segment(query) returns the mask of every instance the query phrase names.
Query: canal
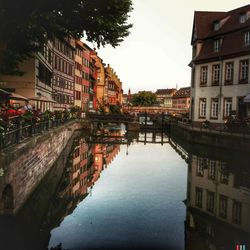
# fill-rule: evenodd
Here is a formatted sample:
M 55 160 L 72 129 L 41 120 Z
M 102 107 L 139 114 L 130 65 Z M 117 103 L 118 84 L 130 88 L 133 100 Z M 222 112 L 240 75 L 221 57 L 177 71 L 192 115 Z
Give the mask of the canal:
M 70 155 L 66 156 L 68 160 L 67 165 L 52 169 L 34 193 L 15 217 L 4 216 L 0 217 L 0 230 L 3 249 L 57 249 L 88 250 L 92 249 L 109 250 L 131 249 L 182 250 L 236 249 L 237 245 L 249 246 L 250 232 L 250 181 L 249 156 L 237 153 L 194 145 L 190 145 L 161 133 L 141 133 L 127 134 L 124 130 L 99 130 L 98 135 L 84 136 L 75 139 Z

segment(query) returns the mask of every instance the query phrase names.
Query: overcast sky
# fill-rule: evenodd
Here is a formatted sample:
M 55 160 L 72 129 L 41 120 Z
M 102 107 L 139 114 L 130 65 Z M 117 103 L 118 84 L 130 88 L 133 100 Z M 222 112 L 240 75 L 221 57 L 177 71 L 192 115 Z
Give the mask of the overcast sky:
M 120 46 L 114 49 L 108 45 L 98 51 L 100 57 L 114 69 L 123 83 L 124 94 L 130 88 L 133 93 L 142 90 L 155 90 L 161 88 L 185 87 L 190 85 L 190 70 L 188 65 L 191 60 L 191 44 L 190 46 L 193 20 L 193 15 L 195 10 L 210 11 L 227 11 L 249 4 L 249 0 L 239 0 L 235 1 L 225 0 L 175 0 L 171 1 L 165 0 L 133 0 L 134 9 L 131 15 L 130 22 L 134 25 L 130 34 Z

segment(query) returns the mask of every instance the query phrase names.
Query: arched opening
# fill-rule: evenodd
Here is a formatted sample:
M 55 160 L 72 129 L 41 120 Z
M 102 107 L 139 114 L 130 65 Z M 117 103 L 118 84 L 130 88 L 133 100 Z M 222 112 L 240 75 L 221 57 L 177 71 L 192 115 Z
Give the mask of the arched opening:
M 1 201 L 3 209 L 3 214 L 13 214 L 14 208 L 14 200 L 13 189 L 9 183 L 4 189 L 2 193 L 2 197 Z

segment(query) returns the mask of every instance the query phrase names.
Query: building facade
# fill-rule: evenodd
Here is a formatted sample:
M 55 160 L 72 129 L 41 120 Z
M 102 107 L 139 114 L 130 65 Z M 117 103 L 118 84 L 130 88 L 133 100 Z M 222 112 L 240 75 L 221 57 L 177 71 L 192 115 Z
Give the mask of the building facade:
M 91 55 L 95 54 L 95 50 L 94 52 L 91 48 L 90 53 L 90 89 L 89 87 L 90 94 L 89 92 L 90 97 L 90 101 L 89 110 L 95 111 L 97 108 L 97 84 L 96 86 L 97 80 L 97 71 L 98 69 L 96 65 L 95 58 Z
M 90 50 L 88 46 L 84 43 L 83 46 L 84 46 L 83 55 L 83 71 L 82 78 L 83 88 L 82 95 L 83 109 L 84 111 L 88 111 L 89 110 L 90 92 Z
M 5 75 L 0 75 L 0 88 L 10 92 L 13 92 L 29 98 L 35 97 L 44 96 L 49 100 L 52 100 L 52 77 L 53 67 L 52 69 L 53 50 L 52 43 L 48 42 L 45 46 L 44 44 L 42 51 L 37 53 L 34 58 L 31 58 L 25 61 L 20 64 L 20 70 L 24 72 L 23 76 Z M 32 103 L 36 108 L 40 108 L 42 112 L 47 109 L 52 109 L 52 105 L 48 102 L 44 103 L 38 102 L 34 102 Z M 17 106 L 20 105 L 19 101 L 14 101 L 13 104 Z
M 108 90 L 108 101 L 109 105 L 121 105 L 122 103 L 122 83 L 116 73 L 110 66 L 109 63 L 108 65 L 105 69 L 106 73 L 106 82 Z
M 231 114 L 236 114 L 240 120 L 250 117 L 250 95 L 250 69 L 249 65 L 250 57 L 250 5 L 248 5 L 228 12 L 209 12 L 197 11 L 194 15 L 194 19 L 191 46 L 193 50 L 192 60 L 190 66 L 192 70 L 191 85 L 191 94 L 192 102 L 190 116 L 195 125 L 207 120 L 216 126 L 222 124 Z
M 74 69 L 75 59 L 75 41 L 71 39 L 66 39 L 63 41 L 55 38 L 53 42 L 53 97 L 56 102 L 55 109 L 62 110 L 66 108 L 71 108 L 74 104 L 74 83 L 75 79 L 74 75 L 75 73 Z
M 156 94 L 157 101 L 159 104 L 159 106 L 164 107 L 172 108 L 172 98 L 174 94 L 175 94 L 177 90 L 173 88 L 171 89 L 157 89 Z
M 187 110 L 188 113 L 190 106 L 190 87 L 182 87 L 184 88 L 180 88 L 174 95 L 173 93 L 172 102 L 172 108 L 179 109 Z
M 106 85 L 106 81 L 105 64 L 104 64 L 102 59 L 99 57 L 95 51 L 93 51 L 92 55 L 91 55 L 94 61 L 96 70 L 96 105 L 97 109 L 100 109 L 100 107 L 104 107 L 108 102 L 108 95 Z
M 76 106 L 82 109 L 83 109 L 83 77 L 83 44 L 81 41 L 77 40 L 75 42 L 75 69 L 74 93 L 74 106 Z

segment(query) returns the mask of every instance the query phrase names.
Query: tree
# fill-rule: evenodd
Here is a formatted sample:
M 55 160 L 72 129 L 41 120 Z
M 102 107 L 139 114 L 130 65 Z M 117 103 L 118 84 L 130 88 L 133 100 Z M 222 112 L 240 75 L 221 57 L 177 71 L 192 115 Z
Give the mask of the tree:
M 36 52 L 40 50 L 44 43 L 56 37 L 60 39 L 68 37 L 79 39 L 84 36 L 86 40 L 97 43 L 98 47 L 108 44 L 114 47 L 118 46 L 129 34 L 129 30 L 133 25 L 128 23 L 129 14 L 132 10 L 132 0 L 34 0 L 0 0 L 0 74 L 15 74 L 19 73 L 18 68 L 18 63 L 32 56 Z
M 148 92 L 144 91 L 142 92 L 141 92 L 137 94 L 132 97 L 132 104 L 135 106 L 152 106 L 157 103 L 156 98 L 156 94 L 155 94 L 151 92 Z

